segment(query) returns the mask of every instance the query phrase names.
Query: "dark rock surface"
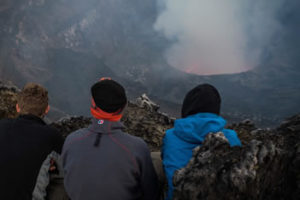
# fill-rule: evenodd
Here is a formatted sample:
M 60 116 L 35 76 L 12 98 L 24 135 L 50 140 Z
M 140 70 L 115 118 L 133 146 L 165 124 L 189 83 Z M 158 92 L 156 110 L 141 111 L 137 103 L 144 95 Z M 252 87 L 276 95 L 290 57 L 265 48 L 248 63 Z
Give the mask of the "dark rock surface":
M 209 134 L 202 146 L 195 149 L 193 157 L 186 167 L 177 171 L 173 179 L 175 187 L 174 196 L 174 200 L 190 199 L 194 200 L 199 199 L 299 199 L 300 195 L 300 115 L 297 115 L 283 122 L 279 128 L 272 130 L 268 130 L 256 129 L 250 121 L 244 121 L 244 122 L 233 126 L 237 131 L 242 140 L 243 147 L 230 147 L 223 133 L 213 134 Z
M 71 133 L 79 129 L 88 127 L 91 123 L 91 118 L 80 116 L 73 116 L 71 117 L 66 117 L 59 120 L 53 123 L 51 123 L 51 126 L 55 128 L 65 137 L 66 137 Z
M 159 151 L 162 144 L 162 139 L 164 135 L 164 131 L 172 127 L 175 119 L 169 117 L 167 114 L 161 113 L 157 111 L 157 105 L 149 100 L 151 99 L 144 100 L 144 103 L 140 103 L 139 98 L 136 103 L 129 102 L 128 106 L 126 110 L 122 119 L 123 122 L 126 127 L 126 132 L 133 135 L 140 137 L 145 140 L 149 147 L 151 151 Z

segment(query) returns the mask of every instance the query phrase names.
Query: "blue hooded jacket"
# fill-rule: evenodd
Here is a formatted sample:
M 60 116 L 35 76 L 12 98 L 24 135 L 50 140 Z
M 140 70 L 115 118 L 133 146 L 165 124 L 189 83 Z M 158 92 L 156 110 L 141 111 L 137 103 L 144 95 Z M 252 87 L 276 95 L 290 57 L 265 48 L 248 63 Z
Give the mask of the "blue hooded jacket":
M 188 117 L 176 120 L 174 126 L 174 128 L 167 130 L 165 136 L 163 140 L 162 155 L 163 160 L 163 164 L 167 179 L 168 185 L 167 200 L 172 200 L 173 186 L 172 181 L 174 172 L 179 169 L 185 167 L 191 158 L 193 153 L 193 149 L 198 146 L 202 144 L 207 134 L 212 133 L 223 132 L 225 136 L 228 140 L 231 146 L 241 146 L 241 143 L 235 131 L 234 130 L 224 129 L 226 122 L 223 118 L 215 114 L 211 113 L 199 113 L 197 114 L 188 116 Z

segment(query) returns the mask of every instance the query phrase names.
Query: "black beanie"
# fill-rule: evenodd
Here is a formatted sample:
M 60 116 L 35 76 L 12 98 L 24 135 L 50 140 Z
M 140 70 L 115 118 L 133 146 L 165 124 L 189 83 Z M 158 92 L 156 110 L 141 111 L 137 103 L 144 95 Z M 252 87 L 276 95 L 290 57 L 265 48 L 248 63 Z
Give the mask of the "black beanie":
M 106 80 L 102 80 L 94 84 L 91 88 L 91 93 L 97 107 L 98 107 L 102 110 L 109 113 L 117 112 L 118 110 L 122 109 L 126 106 L 127 102 L 127 98 L 126 95 L 125 90 L 120 84 L 113 80 L 107 79 Z
M 213 86 L 209 84 L 201 84 L 196 87 L 187 93 L 183 102 L 182 109 L 182 117 L 184 118 L 190 115 L 196 114 L 202 112 L 206 112 L 213 113 L 218 115 L 220 114 L 221 98 L 216 88 Z

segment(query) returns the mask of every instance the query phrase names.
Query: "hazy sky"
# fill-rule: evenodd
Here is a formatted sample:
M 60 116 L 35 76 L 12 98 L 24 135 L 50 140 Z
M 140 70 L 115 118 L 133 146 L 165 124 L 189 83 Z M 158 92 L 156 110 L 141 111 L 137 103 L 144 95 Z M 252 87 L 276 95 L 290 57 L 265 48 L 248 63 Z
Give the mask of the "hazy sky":
M 162 33 L 169 39 L 175 42 L 166 52 L 166 58 L 169 64 L 184 71 L 201 74 L 207 74 L 230 73 L 245 71 L 253 68 L 260 64 L 261 58 L 264 50 L 273 38 L 274 35 L 281 32 L 281 26 L 276 17 L 281 8 L 286 0 L 274 0 L 270 1 L 264 0 L 259 1 L 247 0 L 190 0 L 186 1 L 178 0 L 157 0 L 161 11 L 153 28 Z

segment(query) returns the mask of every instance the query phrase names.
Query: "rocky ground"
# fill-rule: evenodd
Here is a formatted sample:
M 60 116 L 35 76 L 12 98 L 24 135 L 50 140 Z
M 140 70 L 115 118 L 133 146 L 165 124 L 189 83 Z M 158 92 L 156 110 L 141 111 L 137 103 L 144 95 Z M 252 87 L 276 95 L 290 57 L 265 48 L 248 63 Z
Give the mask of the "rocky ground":
M 209 134 L 202 146 L 195 149 L 193 157 L 185 168 L 177 171 L 173 181 L 175 186 L 174 200 L 192 199 L 190 200 L 203 199 L 207 199 L 211 200 L 218 199 L 300 199 L 300 115 L 296 115 L 281 123 L 279 127 L 275 129 L 260 129 L 255 127 L 254 123 L 250 120 L 246 120 L 240 123 L 229 125 L 228 127 L 236 130 L 242 142 L 243 146 L 239 147 L 230 148 L 227 141 L 222 133 L 214 134 Z M 172 127 L 174 120 L 165 114 L 158 112 L 159 106 L 152 102 L 146 95 L 143 95 L 134 102 L 130 102 L 122 119 L 128 133 L 141 137 L 146 141 L 152 151 L 156 151 L 160 149 L 163 135 L 165 130 Z M 0 118 L 16 116 L 14 109 L 18 88 L 0 83 Z M 67 117 L 50 124 L 60 130 L 65 137 L 71 132 L 80 128 L 90 125 L 90 118 L 82 117 Z

